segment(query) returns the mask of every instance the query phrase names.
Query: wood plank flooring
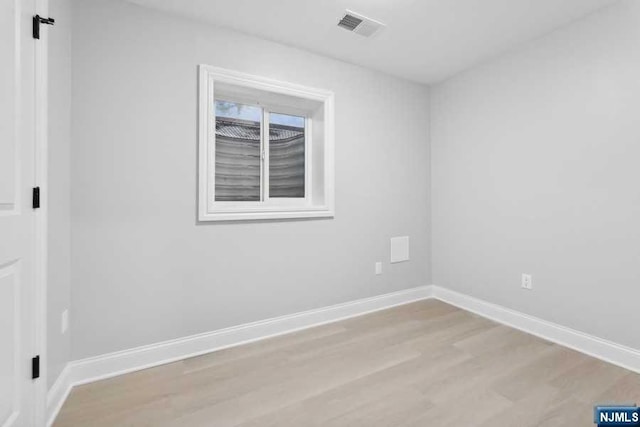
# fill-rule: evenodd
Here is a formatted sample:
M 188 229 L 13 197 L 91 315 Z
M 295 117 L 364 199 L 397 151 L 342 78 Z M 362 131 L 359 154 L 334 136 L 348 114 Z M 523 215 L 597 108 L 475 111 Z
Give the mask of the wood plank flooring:
M 237 427 L 440 426 L 520 426 L 593 426 L 593 405 L 597 403 L 640 403 L 640 375 L 606 363 L 477 316 L 435 300 L 427 300 L 299 332 L 105 380 L 75 388 L 59 414 L 54 427 L 82 426 Z

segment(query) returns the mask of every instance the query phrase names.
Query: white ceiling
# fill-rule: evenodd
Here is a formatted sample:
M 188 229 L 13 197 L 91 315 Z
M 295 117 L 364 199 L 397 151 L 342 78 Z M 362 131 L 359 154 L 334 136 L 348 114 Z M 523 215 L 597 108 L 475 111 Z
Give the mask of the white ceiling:
M 137 4 L 175 13 L 301 48 L 420 82 L 429 83 L 440 81 L 477 63 L 551 31 L 612 3 L 617 0 L 129 0 Z M 335 25 L 346 8 L 388 24 L 384 31 L 369 39 L 348 32 Z

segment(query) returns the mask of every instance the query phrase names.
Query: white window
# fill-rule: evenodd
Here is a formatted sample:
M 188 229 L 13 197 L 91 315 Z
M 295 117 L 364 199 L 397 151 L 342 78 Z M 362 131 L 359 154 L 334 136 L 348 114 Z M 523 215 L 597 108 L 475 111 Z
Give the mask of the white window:
M 329 217 L 334 216 L 333 115 L 333 93 L 209 66 L 200 65 L 199 144 L 199 217 L 201 221 Z

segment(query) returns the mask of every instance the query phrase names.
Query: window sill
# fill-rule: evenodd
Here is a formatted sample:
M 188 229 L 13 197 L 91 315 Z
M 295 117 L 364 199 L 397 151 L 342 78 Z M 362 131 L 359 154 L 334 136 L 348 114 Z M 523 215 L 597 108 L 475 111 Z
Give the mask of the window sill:
M 218 221 L 272 220 L 287 219 L 291 219 L 334 218 L 334 211 L 326 207 L 307 207 L 303 208 L 296 208 L 286 209 L 278 208 L 254 210 L 219 210 L 199 215 L 199 221 L 205 222 Z

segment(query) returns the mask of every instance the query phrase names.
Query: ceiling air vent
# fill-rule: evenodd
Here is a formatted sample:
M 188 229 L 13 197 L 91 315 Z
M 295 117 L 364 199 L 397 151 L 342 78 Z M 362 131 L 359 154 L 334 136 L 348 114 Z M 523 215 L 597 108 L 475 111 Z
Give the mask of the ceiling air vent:
M 385 24 L 380 22 L 348 10 L 347 10 L 338 23 L 338 26 L 347 30 L 366 37 L 371 37 L 385 27 Z

